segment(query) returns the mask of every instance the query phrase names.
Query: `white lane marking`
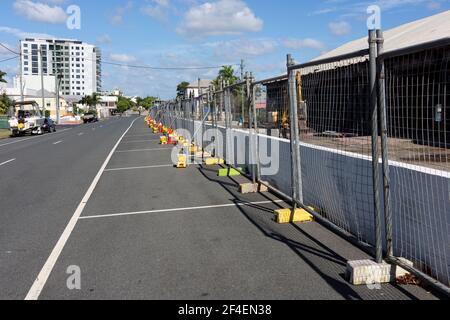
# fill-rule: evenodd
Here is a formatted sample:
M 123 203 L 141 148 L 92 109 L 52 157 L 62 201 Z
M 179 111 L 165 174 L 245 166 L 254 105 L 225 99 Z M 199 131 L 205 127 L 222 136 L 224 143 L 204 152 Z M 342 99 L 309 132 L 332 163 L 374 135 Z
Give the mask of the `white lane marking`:
M 144 140 L 128 141 L 122 142 L 122 144 L 138 143 L 149 142 L 158 142 L 161 140 L 159 139 L 152 139 L 148 140 Z
M 115 152 L 118 153 L 122 153 L 137 152 L 141 152 L 154 151 L 158 151 L 165 150 L 172 151 L 172 148 L 156 148 L 152 149 L 144 149 L 126 150 L 119 150 Z
M 15 159 L 11 159 L 2 163 L 0 163 L 0 166 L 2 166 L 11 162 L 15 161 L 17 159 L 13 158 Z
M 61 139 L 60 141 L 54 142 L 53 145 L 57 145 L 63 142 Z
M 84 133 L 82 132 L 77 135 L 80 136 L 84 135 Z
M 145 134 L 141 135 L 128 135 L 124 138 L 133 138 L 144 137 L 148 137 L 152 135 L 149 134 Z
M 172 164 L 168 164 L 170 165 L 163 165 L 147 166 L 135 167 L 117 168 L 105 169 L 105 172 L 118 171 L 135 170 L 141 169 L 145 169 L 162 168 L 171 167 L 175 166 Z
M 76 225 L 78 220 L 98 183 L 105 169 L 121 141 L 126 134 L 132 127 L 136 121 L 141 118 L 137 118 L 131 122 L 129 127 L 119 139 L 109 154 L 80 203 L 74 213 L 68 224 L 41 270 L 34 282 L 27 295 L 25 300 L 37 300 L 39 297 L 55 265 L 64 247 Z
M 47 135 L 43 135 L 45 136 L 38 136 L 30 137 L 25 139 L 17 140 L 8 143 L 2 144 L 1 143 L 0 147 L 9 145 L 21 142 L 23 142 L 34 139 L 45 137 L 50 137 Z M 51 134 L 53 135 L 62 133 L 66 131 L 72 130 L 72 128 L 68 128 L 68 129 L 59 130 L 56 132 Z
M 100 125 L 100 128 L 103 128 L 103 125 Z
M 127 216 L 142 215 L 152 214 L 157 213 L 165 213 L 185 211 L 194 211 L 212 209 L 232 207 L 239 207 L 256 205 L 269 204 L 273 203 L 275 204 L 285 202 L 282 200 L 276 200 L 272 201 L 248 202 L 229 204 L 216 205 L 193 207 L 180 208 L 168 209 L 156 210 L 135 212 L 121 213 L 101 215 L 97 215 L 80 217 L 79 220 L 97 219 L 106 218 Z

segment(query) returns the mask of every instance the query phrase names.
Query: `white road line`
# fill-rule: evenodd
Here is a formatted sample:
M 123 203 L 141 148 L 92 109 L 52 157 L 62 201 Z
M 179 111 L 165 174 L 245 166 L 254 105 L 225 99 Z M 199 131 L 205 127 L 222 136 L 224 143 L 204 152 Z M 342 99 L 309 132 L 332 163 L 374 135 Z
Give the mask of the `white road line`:
M 160 151 L 165 150 L 172 151 L 172 149 L 170 148 L 155 148 L 153 149 L 144 149 L 126 150 L 119 150 L 115 152 L 118 153 L 124 153 L 135 152 L 139 152 L 156 151 Z
M 2 144 L 1 143 L 0 147 L 9 145 L 21 142 L 24 142 L 30 140 L 44 137 L 48 137 L 48 135 L 43 135 L 45 136 L 38 136 L 30 137 L 25 139 L 17 140 L 8 143 Z M 55 133 L 52 133 L 52 135 L 58 134 L 67 131 L 72 130 L 72 128 L 68 128 L 68 129 L 59 130 Z
M 60 141 L 54 142 L 53 145 L 57 145 L 63 142 L 61 139 Z
M 0 163 L 0 166 L 2 166 L 11 162 L 15 161 L 17 159 L 11 159 L 2 163 Z
M 171 167 L 175 166 L 172 164 L 168 164 L 170 165 L 163 165 L 147 166 L 135 167 L 117 168 L 105 169 L 105 172 L 118 171 L 135 170 L 141 169 L 145 169 L 162 168 Z
M 168 209 L 145 211 L 135 212 L 121 213 L 101 215 L 97 215 L 80 217 L 79 220 L 97 219 L 126 216 L 143 215 L 159 213 L 167 213 L 185 211 L 194 211 L 212 209 L 232 207 L 238 207 L 268 204 L 275 203 L 273 204 L 285 202 L 282 200 L 275 200 L 273 201 L 247 202 L 238 203 L 206 206 L 192 207 L 180 208 Z
M 77 135 L 80 136 L 84 135 L 84 133 L 82 132 Z
M 25 300 L 37 300 L 39 297 L 55 265 L 64 247 L 76 225 L 78 220 L 97 185 L 105 169 L 118 146 L 124 137 L 132 127 L 136 121 L 141 118 L 137 118 L 131 122 L 129 127 L 119 139 L 109 154 L 80 203 L 74 213 L 65 229 L 40 272 L 35 280 L 26 297 Z

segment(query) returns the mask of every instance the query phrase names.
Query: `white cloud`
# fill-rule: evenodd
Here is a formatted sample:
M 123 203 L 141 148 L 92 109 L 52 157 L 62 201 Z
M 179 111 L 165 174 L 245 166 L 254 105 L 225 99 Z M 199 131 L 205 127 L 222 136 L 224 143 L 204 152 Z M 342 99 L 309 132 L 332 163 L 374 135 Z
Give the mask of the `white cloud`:
M 305 48 L 308 48 L 323 52 L 326 48 L 326 45 L 322 42 L 318 40 L 309 38 L 305 39 L 298 39 L 288 38 L 290 39 L 286 39 L 282 40 L 282 45 L 289 49 L 293 49 L 297 50 Z
M 178 33 L 192 37 L 214 36 L 221 35 L 235 35 L 250 32 L 257 32 L 262 30 L 263 26 L 263 21 L 255 15 L 249 7 L 241 0 L 219 0 L 214 2 L 208 2 L 191 7 L 185 15 L 183 21 L 177 29 Z
M 329 23 L 329 28 L 332 34 L 336 35 L 337 36 L 341 36 L 346 35 L 350 33 L 352 29 L 350 24 L 348 22 L 342 21 L 340 22 L 333 22 Z
M 21 39 L 28 38 L 40 38 L 49 39 L 53 39 L 56 37 L 51 35 L 42 33 L 35 33 L 23 31 L 19 29 L 7 27 L 5 26 L 0 26 L 0 32 L 6 33 L 14 36 Z
M 127 63 L 134 62 L 137 60 L 134 56 L 125 54 L 110 54 L 110 59 L 113 61 L 123 63 Z
M 97 38 L 96 41 L 99 44 L 111 44 L 112 42 L 112 40 L 110 36 L 106 34 L 104 35 L 103 35 Z
M 29 20 L 33 21 L 49 23 L 56 24 L 65 23 L 67 19 L 67 14 L 61 7 L 57 6 L 50 6 L 44 3 L 40 2 L 35 2 L 28 0 L 16 0 L 13 6 L 16 13 L 24 17 Z
M 122 23 L 123 23 L 124 15 L 133 8 L 134 5 L 132 1 L 130 0 L 124 6 L 120 6 L 115 8 L 115 13 L 111 16 L 109 20 L 114 25 L 118 25 Z
M 270 39 L 236 39 L 234 40 L 213 42 L 204 44 L 205 47 L 212 48 L 216 57 L 230 60 L 245 59 L 253 58 L 264 55 L 270 53 L 274 51 L 276 47 L 276 42 Z
M 171 3 L 170 5 L 170 0 L 151 0 L 151 4 L 143 7 L 141 9 L 142 13 L 155 19 L 160 20 L 165 20 L 167 17 L 168 12 L 170 9 Z

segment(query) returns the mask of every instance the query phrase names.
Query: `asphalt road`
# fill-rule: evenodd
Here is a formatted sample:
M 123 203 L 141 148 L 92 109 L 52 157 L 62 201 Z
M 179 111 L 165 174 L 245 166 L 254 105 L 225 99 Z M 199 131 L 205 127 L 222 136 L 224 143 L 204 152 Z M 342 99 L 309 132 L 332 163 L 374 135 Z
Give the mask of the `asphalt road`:
M 344 278 L 346 260 L 368 258 L 365 254 L 344 240 L 316 223 L 297 225 L 277 225 L 272 220 L 272 211 L 286 204 L 270 194 L 239 195 L 237 184 L 242 178 L 218 178 L 216 167 L 191 166 L 183 171 L 172 168 L 169 147 L 161 147 L 145 125 L 143 118 L 122 118 L 96 124 L 89 124 L 37 138 L 0 141 L 0 198 L 0 299 L 203 299 L 437 299 L 434 295 L 418 287 L 386 285 L 379 290 L 349 285 Z M 74 265 L 81 271 L 81 289 L 69 290 L 67 284 L 68 272 Z
M 9 161 L 0 167 L 0 299 L 24 299 L 27 293 L 84 194 L 113 146 L 131 122 L 133 118 L 122 118 L 70 128 L 60 128 L 56 133 L 33 137 L 25 137 L 0 140 L 0 164 Z

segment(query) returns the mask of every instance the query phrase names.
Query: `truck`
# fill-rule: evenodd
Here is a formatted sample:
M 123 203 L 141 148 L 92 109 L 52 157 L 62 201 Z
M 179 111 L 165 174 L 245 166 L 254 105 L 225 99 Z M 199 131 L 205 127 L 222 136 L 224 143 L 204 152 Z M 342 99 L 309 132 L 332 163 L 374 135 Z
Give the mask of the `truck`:
M 96 114 L 92 113 L 93 112 L 88 112 L 83 115 L 82 119 L 85 124 L 88 123 L 94 122 L 98 122 L 98 118 L 97 118 Z
M 27 134 L 35 135 L 36 134 L 40 135 L 44 133 L 42 128 L 44 124 L 45 120 L 40 111 L 38 104 L 34 101 L 25 101 L 23 102 L 16 102 L 13 107 L 13 114 L 8 121 L 10 128 L 12 136 L 19 136 Z

